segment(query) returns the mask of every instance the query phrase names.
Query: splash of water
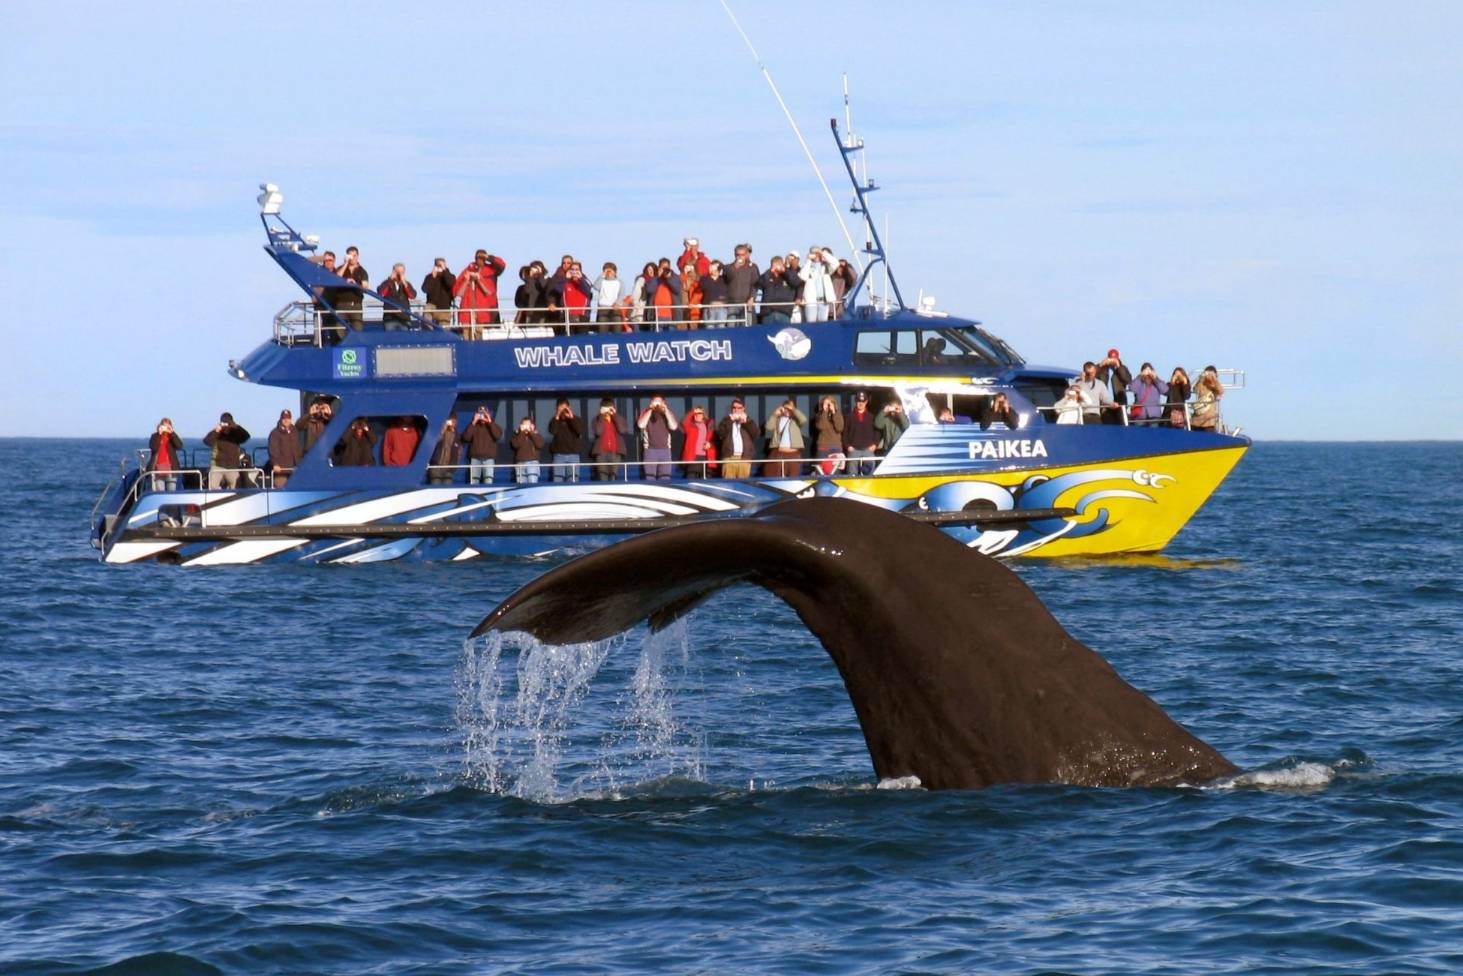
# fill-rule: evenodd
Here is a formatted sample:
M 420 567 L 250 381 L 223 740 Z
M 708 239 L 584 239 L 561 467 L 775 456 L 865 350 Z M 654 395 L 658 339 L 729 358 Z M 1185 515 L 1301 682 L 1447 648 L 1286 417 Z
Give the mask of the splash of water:
M 490 633 L 466 642 L 456 676 L 456 720 L 462 739 L 464 781 L 479 789 L 545 802 L 599 793 L 617 793 L 623 783 L 662 777 L 704 778 L 703 736 L 676 718 L 675 697 L 689 667 L 689 642 L 683 625 L 644 637 L 633 672 L 621 675 L 627 683 L 608 710 L 620 720 L 606 730 L 605 710 L 585 706 L 597 677 L 617 672 L 606 664 L 628 642 L 625 637 L 582 644 L 548 645 L 522 633 Z

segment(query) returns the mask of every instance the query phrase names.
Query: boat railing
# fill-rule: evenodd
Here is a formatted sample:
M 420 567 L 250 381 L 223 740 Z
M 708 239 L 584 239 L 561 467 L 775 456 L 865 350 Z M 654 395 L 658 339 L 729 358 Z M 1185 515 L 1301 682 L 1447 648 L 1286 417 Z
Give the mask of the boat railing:
M 422 324 L 472 340 L 542 339 L 562 335 L 637 332 L 685 331 L 762 324 L 799 324 L 808 313 L 804 303 L 757 302 L 742 304 L 590 307 L 578 314 L 567 309 L 520 309 L 510 304 L 497 310 L 429 308 L 424 302 L 411 302 L 409 310 L 414 317 L 403 321 L 386 317 L 400 306 L 389 307 L 367 295 L 359 311 L 329 311 L 305 300 L 290 302 L 273 315 L 274 339 L 282 345 L 325 345 L 343 338 L 348 329 L 418 330 Z M 830 318 L 836 318 L 837 307 L 830 307 Z
M 488 478 L 475 483 L 485 487 L 489 485 L 562 482 L 626 482 L 696 480 L 710 478 L 799 478 L 843 476 L 871 476 L 882 456 L 855 458 L 837 452 L 829 455 L 695 460 L 641 460 L 608 462 L 579 460 L 567 462 L 533 461 L 493 464 L 490 475 L 478 475 L 483 470 L 470 464 L 428 465 L 428 484 L 449 485 L 474 484 L 473 477 Z
M 1096 408 L 1082 405 L 1062 405 L 1038 407 L 1038 411 L 1048 423 L 1082 424 L 1084 416 L 1097 416 L 1097 420 L 1086 420 L 1086 422 L 1135 427 L 1178 428 L 1188 430 L 1209 430 L 1211 427 L 1194 427 L 1194 403 L 1188 402 L 1182 404 L 1165 403 L 1144 409 L 1135 405 L 1108 404 Z M 1230 429 L 1224 421 L 1220 402 L 1216 400 L 1213 430 L 1220 433 L 1238 434 L 1238 428 Z M 1173 413 L 1177 410 L 1182 410 L 1182 423 L 1178 422 Z M 1077 418 L 1063 421 L 1063 414 Z M 1148 411 L 1157 411 L 1156 416 L 1149 416 Z M 1134 417 L 1134 411 L 1141 411 L 1141 415 Z

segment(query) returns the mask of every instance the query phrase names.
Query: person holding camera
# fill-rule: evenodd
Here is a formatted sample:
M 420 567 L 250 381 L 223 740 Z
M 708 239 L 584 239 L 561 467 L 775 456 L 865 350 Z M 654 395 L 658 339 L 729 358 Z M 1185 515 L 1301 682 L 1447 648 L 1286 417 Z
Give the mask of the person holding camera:
M 1083 404 L 1083 424 L 1104 423 L 1104 411 L 1110 413 L 1117 408 L 1107 384 L 1098 377 L 1096 364 L 1091 361 L 1084 363 L 1082 376 L 1076 379 L 1073 384 L 1079 390 Z
M 1176 366 L 1170 375 L 1164 409 L 1170 427 L 1182 429 L 1187 426 L 1187 410 L 1186 405 L 1191 392 L 1191 383 L 1187 372 L 1181 367 Z
M 885 405 L 880 413 L 874 420 L 874 426 L 880 437 L 880 452 L 885 455 L 890 452 L 909 425 L 909 421 L 899 400 L 895 398 Z
M 793 398 L 789 396 L 769 417 L 764 428 L 769 442 L 768 459 L 762 470 L 767 476 L 794 478 L 800 476 L 801 464 L 800 459 L 805 449 L 803 428 L 807 423 L 807 417 L 799 411 Z
M 1210 365 L 1204 368 L 1195 386 L 1194 397 L 1190 426 L 1192 430 L 1214 432 L 1219 429 L 1219 401 L 1225 391 L 1214 366 Z
M 481 338 L 481 326 L 499 323 L 497 290 L 499 277 L 506 267 L 506 262 L 501 258 L 490 254 L 484 249 L 477 249 L 473 262 L 460 272 L 454 284 L 453 293 L 459 303 L 458 324 L 462 329 L 464 339 Z
M 330 398 L 320 394 L 313 399 L 302 424 L 297 427 L 302 439 L 302 455 L 308 453 L 322 435 L 333 417 Z
M 686 477 L 707 478 L 714 467 L 717 456 L 715 440 L 715 429 L 704 407 L 697 405 L 692 407 L 683 424 L 684 437 L 682 453 Z
M 717 425 L 717 435 L 720 449 L 722 477 L 730 479 L 741 479 L 750 477 L 752 460 L 756 453 L 756 443 L 760 438 L 761 430 L 757 422 L 746 412 L 744 401 L 739 397 L 732 401 L 728 415 Z
M 336 466 L 375 466 L 374 448 L 377 441 L 377 435 L 371 429 L 366 417 L 355 417 L 337 448 L 335 462 Z
M 245 471 L 247 458 L 241 446 L 251 438 L 249 432 L 241 426 L 235 424 L 231 413 L 223 412 L 216 426 L 204 436 L 203 443 L 211 449 L 208 483 L 209 490 L 245 487 L 247 483 Z
M 521 484 L 538 483 L 540 476 L 540 458 L 544 445 L 544 440 L 538 430 L 532 417 L 524 417 L 519 422 L 516 432 L 509 442 L 514 454 L 516 483 Z
M 1082 392 L 1075 384 L 1067 388 L 1062 399 L 1054 405 L 1053 410 L 1055 417 L 1055 423 L 1059 425 L 1079 425 L 1083 423 L 1084 404 Z
M 441 427 L 438 438 L 429 461 L 428 480 L 429 484 L 451 484 L 454 479 L 454 472 L 461 446 L 461 442 L 456 429 L 456 418 L 449 414 Z
M 620 465 L 624 459 L 629 441 L 629 431 L 624 418 L 619 415 L 613 400 L 607 397 L 601 400 L 599 410 L 592 423 L 593 442 L 591 448 L 591 455 L 595 463 L 593 478 L 597 481 L 610 481 L 617 480 Z
M 579 418 L 575 416 L 567 398 L 560 398 L 557 402 L 554 416 L 549 423 L 551 463 L 551 480 L 555 482 L 575 482 L 579 481 L 577 471 L 583 448 L 583 425 Z
M 1161 418 L 1163 411 L 1163 398 L 1168 392 L 1170 384 L 1158 378 L 1152 364 L 1146 362 L 1141 365 L 1139 374 L 1129 385 L 1129 389 L 1133 396 L 1133 403 L 1131 416 L 1132 422 L 1146 425 L 1155 423 Z
M 836 298 L 830 266 L 827 261 L 828 251 L 815 246 L 809 248 L 807 264 L 798 271 L 803 284 L 802 295 L 804 306 L 803 321 L 811 323 L 829 321 Z
M 869 405 L 869 395 L 860 389 L 855 395 L 852 409 L 845 419 L 845 431 L 843 445 L 843 453 L 848 460 L 851 473 L 866 476 L 871 475 L 877 463 L 875 459 L 879 437 L 874 425 L 875 416 Z
M 268 461 L 272 487 L 278 488 L 284 487 L 294 470 L 299 464 L 302 456 L 299 437 L 292 418 L 292 412 L 287 409 L 281 411 L 277 425 L 270 433 L 268 439 Z
M 435 259 L 432 271 L 425 277 L 421 287 L 426 299 L 426 318 L 439 325 L 450 324 L 455 276 L 450 270 L 445 258 L 439 257 Z
M 573 326 L 587 324 L 589 320 L 589 310 L 592 293 L 591 285 L 584 277 L 581 264 L 575 260 L 565 271 L 563 279 L 554 286 L 554 292 L 550 299 L 551 306 L 560 309 L 563 325 L 555 325 L 556 334 L 572 335 Z
M 385 310 L 382 316 L 383 329 L 387 331 L 405 330 L 411 327 L 410 304 L 416 297 L 415 287 L 407 280 L 405 266 L 401 263 L 395 263 L 389 278 L 377 287 L 377 291 L 382 297 Z
M 824 476 L 838 473 L 842 470 L 844 458 L 843 451 L 843 443 L 845 428 L 845 419 L 833 397 L 825 396 L 819 400 L 818 409 L 813 421 L 816 454 L 822 461 L 819 467 Z
M 655 394 L 637 418 L 636 425 L 640 432 L 644 463 L 642 467 L 645 480 L 669 480 L 672 476 L 672 452 L 671 435 L 679 426 L 677 419 L 662 396 Z
M 757 265 L 751 260 L 752 246 L 746 243 L 736 244 L 734 262 L 723 269 L 727 283 L 728 325 L 748 325 L 761 272 Z
M 769 268 L 759 279 L 758 288 L 760 295 L 760 324 L 790 323 L 797 295 L 798 279 L 786 269 L 783 257 L 774 255 Z
M 369 276 L 366 270 L 359 262 L 359 251 L 357 247 L 351 246 L 346 249 L 345 264 L 335 272 L 341 277 L 351 282 L 358 287 L 339 289 L 335 305 L 342 313 L 342 317 L 351 330 L 359 332 L 363 329 L 363 290 L 369 286 Z
M 1095 376 L 1106 386 L 1110 386 L 1111 398 L 1115 408 L 1105 411 L 1102 416 L 1102 423 L 1122 424 L 1121 411 L 1128 403 L 1127 390 L 1132 381 L 1132 375 L 1128 367 L 1122 362 L 1118 348 L 1111 348 L 1104 359 L 1097 364 Z
M 980 426 L 982 430 L 987 430 L 997 423 L 1003 424 L 1009 429 L 1016 430 L 1019 426 L 1019 414 L 1011 407 L 1006 393 L 999 393 L 991 400 L 983 401 L 980 419 Z
M 468 455 L 470 484 L 491 484 L 494 480 L 498 443 L 502 436 L 502 429 L 494 420 L 486 405 L 481 405 L 476 410 L 470 423 L 462 435 L 462 441 Z
M 151 490 L 156 490 L 175 491 L 178 486 L 183 444 L 181 438 L 177 435 L 169 418 L 165 417 L 160 420 L 154 433 L 150 436 L 148 446 L 150 453 L 146 468 L 151 477 Z

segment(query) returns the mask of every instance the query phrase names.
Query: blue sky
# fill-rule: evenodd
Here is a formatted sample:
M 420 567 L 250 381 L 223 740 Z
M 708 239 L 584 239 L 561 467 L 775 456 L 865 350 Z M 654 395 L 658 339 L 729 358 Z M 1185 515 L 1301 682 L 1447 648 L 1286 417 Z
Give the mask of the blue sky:
M 846 252 L 830 209 L 755 65 L 716 0 L 682 3 L 448 5 L 201 3 L 9 5 L 0 55 L 0 289 L 10 296 L 0 435 L 146 435 L 164 413 L 195 438 L 226 408 L 260 435 L 293 395 L 231 380 L 224 367 L 268 337 L 271 314 L 296 294 L 264 254 L 254 198 L 263 179 L 282 185 L 288 219 L 338 250 L 353 242 L 378 280 L 400 259 L 417 281 L 438 253 L 457 267 L 480 245 L 518 264 L 563 253 L 630 266 L 669 253 L 693 233 L 715 254 L 750 239 L 761 256 L 823 242 Z M 826 120 L 841 113 L 840 73 L 850 73 L 856 129 L 867 139 L 894 266 L 907 298 L 922 289 L 947 310 L 979 318 L 1034 362 L 1075 365 L 1117 345 L 1130 363 L 1240 366 L 1249 386 L 1226 401 L 1228 419 L 1266 440 L 1463 437 L 1463 401 L 1445 387 L 1463 368 L 1463 61 L 1463 4 L 1431 3 L 767 3 L 732 3 L 843 201 L 847 198 Z

